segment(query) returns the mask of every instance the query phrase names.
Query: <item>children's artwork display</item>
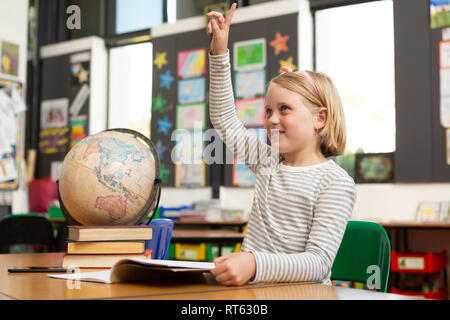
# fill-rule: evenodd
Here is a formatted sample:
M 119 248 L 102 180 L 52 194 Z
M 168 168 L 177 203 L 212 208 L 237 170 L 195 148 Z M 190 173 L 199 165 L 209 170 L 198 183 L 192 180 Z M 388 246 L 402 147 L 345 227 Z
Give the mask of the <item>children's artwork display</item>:
M 198 163 L 202 161 L 203 157 L 204 144 L 203 137 L 203 131 L 197 131 L 177 130 L 176 132 L 175 130 L 172 138 L 175 143 L 175 145 L 171 155 L 173 161 L 179 162 L 183 164 L 189 164 Z
M 394 162 L 393 153 L 369 153 L 365 154 L 356 154 L 355 167 L 355 182 L 359 183 L 382 182 L 392 182 L 394 178 Z
M 417 211 L 417 221 L 422 222 L 440 222 L 441 210 L 442 205 L 440 202 L 436 201 L 434 202 L 420 202 Z
M 430 27 L 433 28 L 440 28 L 448 26 L 450 26 L 450 0 L 430 0 Z
M 67 126 L 68 122 L 68 111 L 69 101 L 66 97 L 61 99 L 55 99 L 43 101 L 41 104 L 41 128 L 52 128 L 63 127 Z
M 86 137 L 87 127 L 87 117 L 86 115 L 82 115 L 80 116 L 72 117 L 70 121 L 70 148 L 71 148 L 84 138 Z
M 205 78 L 197 78 L 195 79 L 190 79 L 182 80 L 178 81 L 178 104 L 187 104 L 195 102 L 201 102 L 205 101 Z
M 197 77 L 205 74 L 206 70 L 206 51 L 205 47 L 200 49 L 182 51 L 178 53 L 178 71 L 177 75 L 181 78 L 188 78 Z
M 204 161 L 200 161 L 202 162 L 198 164 L 191 164 L 175 163 L 175 187 L 186 186 L 197 186 L 201 187 L 205 186 L 205 165 Z
M 263 96 L 265 93 L 265 85 L 266 83 L 265 70 L 254 70 L 256 71 L 240 72 L 235 72 L 235 94 L 236 98 L 251 98 L 257 96 Z
M 233 44 L 234 56 L 233 66 L 235 71 L 245 71 L 259 69 L 263 69 L 266 65 L 266 38 L 258 38 L 258 39 L 236 42 Z
M 176 115 L 176 129 L 197 130 L 205 130 L 206 120 L 206 105 L 203 103 L 194 104 L 180 105 L 177 106 Z
M 45 128 L 40 130 L 39 139 L 39 152 L 43 154 L 52 154 L 65 152 L 67 148 L 67 145 L 69 141 L 67 136 L 69 129 L 68 127 L 57 127 L 53 128 Z
M 167 60 L 166 55 L 167 57 L 167 52 L 157 52 L 155 56 L 157 57 L 154 60 L 154 64 L 158 67 L 156 68 L 160 69 L 165 65 L 168 63 Z
M 18 188 L 21 179 L 23 152 L 23 138 L 25 118 L 25 110 L 17 105 L 22 103 L 22 87 L 21 83 L 12 81 L 0 80 L 0 190 L 13 190 Z
M 233 166 L 233 185 L 242 187 L 249 186 L 254 186 L 256 177 L 253 171 L 252 171 L 243 163 L 235 158 L 235 160 Z
M 223 185 L 228 186 L 250 187 L 254 185 L 254 174 L 243 163 L 233 164 L 233 155 L 227 155 L 226 149 L 219 137 L 204 142 L 200 137 L 205 136 L 205 131 L 212 128 L 209 117 L 209 103 L 208 99 L 209 81 L 208 59 L 209 41 L 204 29 L 174 33 L 163 28 L 152 35 L 153 53 L 151 139 L 154 143 L 161 160 L 161 175 L 164 186 L 177 186 L 181 187 L 200 186 L 201 179 L 205 179 L 204 186 L 213 186 L 217 193 L 217 186 Z M 265 116 L 264 103 L 267 81 L 280 73 L 281 62 L 290 66 L 296 65 L 298 54 L 298 12 L 285 15 L 233 24 L 229 40 L 230 61 L 236 112 L 246 128 L 258 137 L 262 136 L 266 144 L 267 138 L 263 127 Z M 205 154 L 211 154 L 211 159 L 219 154 L 219 162 L 205 160 Z M 204 162 L 203 172 L 194 164 L 200 160 Z M 221 145 L 223 152 L 217 152 Z M 212 148 L 216 143 L 220 146 Z
M 275 55 L 279 55 L 281 51 L 288 51 L 287 41 L 289 40 L 289 36 L 287 35 L 283 36 L 278 32 L 276 32 L 275 39 L 270 42 L 270 47 L 271 45 L 274 49 L 274 53 Z
M 18 76 L 19 56 L 19 45 L 5 41 L 1 41 L 1 51 L 0 58 L 1 56 L 0 65 L 0 73 L 7 74 L 13 76 Z
M 236 103 L 236 112 L 239 119 L 243 122 L 246 127 L 260 127 L 264 125 L 265 114 L 265 110 L 264 103 L 265 99 L 262 97 L 260 98 L 244 99 L 236 100 L 235 105 Z

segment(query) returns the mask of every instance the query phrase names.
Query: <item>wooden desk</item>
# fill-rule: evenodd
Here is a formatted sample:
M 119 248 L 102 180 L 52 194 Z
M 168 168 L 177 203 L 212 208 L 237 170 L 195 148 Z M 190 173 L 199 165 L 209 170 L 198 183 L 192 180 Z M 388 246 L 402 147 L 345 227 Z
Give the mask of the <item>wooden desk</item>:
M 319 284 L 307 283 L 285 283 L 248 285 L 237 287 L 227 287 L 219 284 L 208 274 L 181 281 L 168 280 L 148 281 L 129 283 L 107 284 L 88 282 L 79 282 L 79 287 L 74 283 L 59 279 L 49 278 L 46 273 L 38 274 L 9 274 L 6 268 L 14 266 L 51 266 L 56 267 L 61 265 L 62 253 L 45 253 L 43 254 L 0 254 L 0 300 L 13 300 L 18 299 L 35 300 L 88 299 L 177 300 L 296 300 L 301 299 L 312 300 L 325 299 L 329 300 L 364 299 L 385 299 L 389 300 L 406 299 L 416 299 L 412 297 L 353 289 L 333 287 Z

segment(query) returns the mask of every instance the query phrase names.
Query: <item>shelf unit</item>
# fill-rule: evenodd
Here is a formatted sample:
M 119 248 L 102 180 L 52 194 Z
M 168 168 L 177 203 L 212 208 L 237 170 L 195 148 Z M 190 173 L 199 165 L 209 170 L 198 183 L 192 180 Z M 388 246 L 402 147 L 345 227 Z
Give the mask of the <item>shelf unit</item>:
M 395 251 L 391 251 L 391 275 L 393 280 L 393 284 L 391 288 L 391 293 L 401 294 L 411 296 L 423 296 L 424 298 L 435 299 L 447 299 L 447 266 L 446 251 L 439 253 L 434 253 L 430 252 L 424 253 L 398 253 Z M 403 288 L 399 288 L 398 278 L 402 275 L 408 274 L 423 275 L 425 279 L 425 283 L 421 286 L 427 288 L 420 291 L 418 291 L 416 287 L 415 290 L 407 290 Z M 437 273 L 442 273 L 443 284 L 440 288 L 436 288 L 435 282 L 433 280 L 433 274 L 435 277 Z

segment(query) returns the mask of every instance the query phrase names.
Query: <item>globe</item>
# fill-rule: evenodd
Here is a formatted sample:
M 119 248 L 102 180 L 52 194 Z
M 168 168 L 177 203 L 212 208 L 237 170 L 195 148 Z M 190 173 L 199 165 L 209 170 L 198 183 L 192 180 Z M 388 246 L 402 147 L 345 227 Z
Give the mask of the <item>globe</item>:
M 160 185 L 160 168 L 159 157 L 151 141 L 140 133 L 127 129 L 110 129 L 88 136 L 77 143 L 66 155 L 63 162 L 61 175 L 58 181 L 58 194 L 61 208 L 68 224 L 93 225 L 134 225 L 142 221 L 151 211 L 153 207 L 157 207 L 161 190 Z

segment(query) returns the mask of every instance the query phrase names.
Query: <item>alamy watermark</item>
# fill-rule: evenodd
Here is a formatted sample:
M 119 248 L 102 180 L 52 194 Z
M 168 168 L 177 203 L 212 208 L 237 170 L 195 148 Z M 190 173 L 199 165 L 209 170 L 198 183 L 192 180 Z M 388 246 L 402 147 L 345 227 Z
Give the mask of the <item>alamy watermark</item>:
M 270 145 L 265 131 L 249 128 L 244 131 L 236 130 L 223 130 L 219 132 L 215 129 L 208 129 L 203 132 L 201 122 L 195 122 L 193 130 L 177 129 L 172 132 L 170 140 L 176 144 L 171 151 L 157 146 L 160 158 L 166 157 L 166 152 L 170 152 L 171 162 L 181 164 L 200 164 L 204 161 L 206 165 L 217 164 L 234 164 L 236 158 L 248 165 L 255 165 L 257 164 L 269 166 L 274 161 L 278 161 L 280 156 L 279 149 L 279 134 L 278 130 L 270 130 Z
M 375 290 L 373 289 L 380 290 L 381 288 L 381 271 L 379 266 L 377 265 L 371 265 L 367 268 L 366 272 L 367 274 L 371 274 L 368 278 L 366 282 L 366 285 L 369 290 Z
M 79 6 L 75 5 L 71 5 L 67 7 L 66 12 L 66 13 L 71 15 L 66 19 L 66 25 L 69 30 L 73 30 L 75 29 L 80 30 L 81 28 L 81 10 Z
M 70 274 L 70 279 L 67 279 L 66 282 L 66 288 L 70 290 L 79 289 L 81 289 L 81 282 L 80 278 L 81 278 L 80 268 L 76 266 L 72 266 L 67 269 L 67 273 Z

